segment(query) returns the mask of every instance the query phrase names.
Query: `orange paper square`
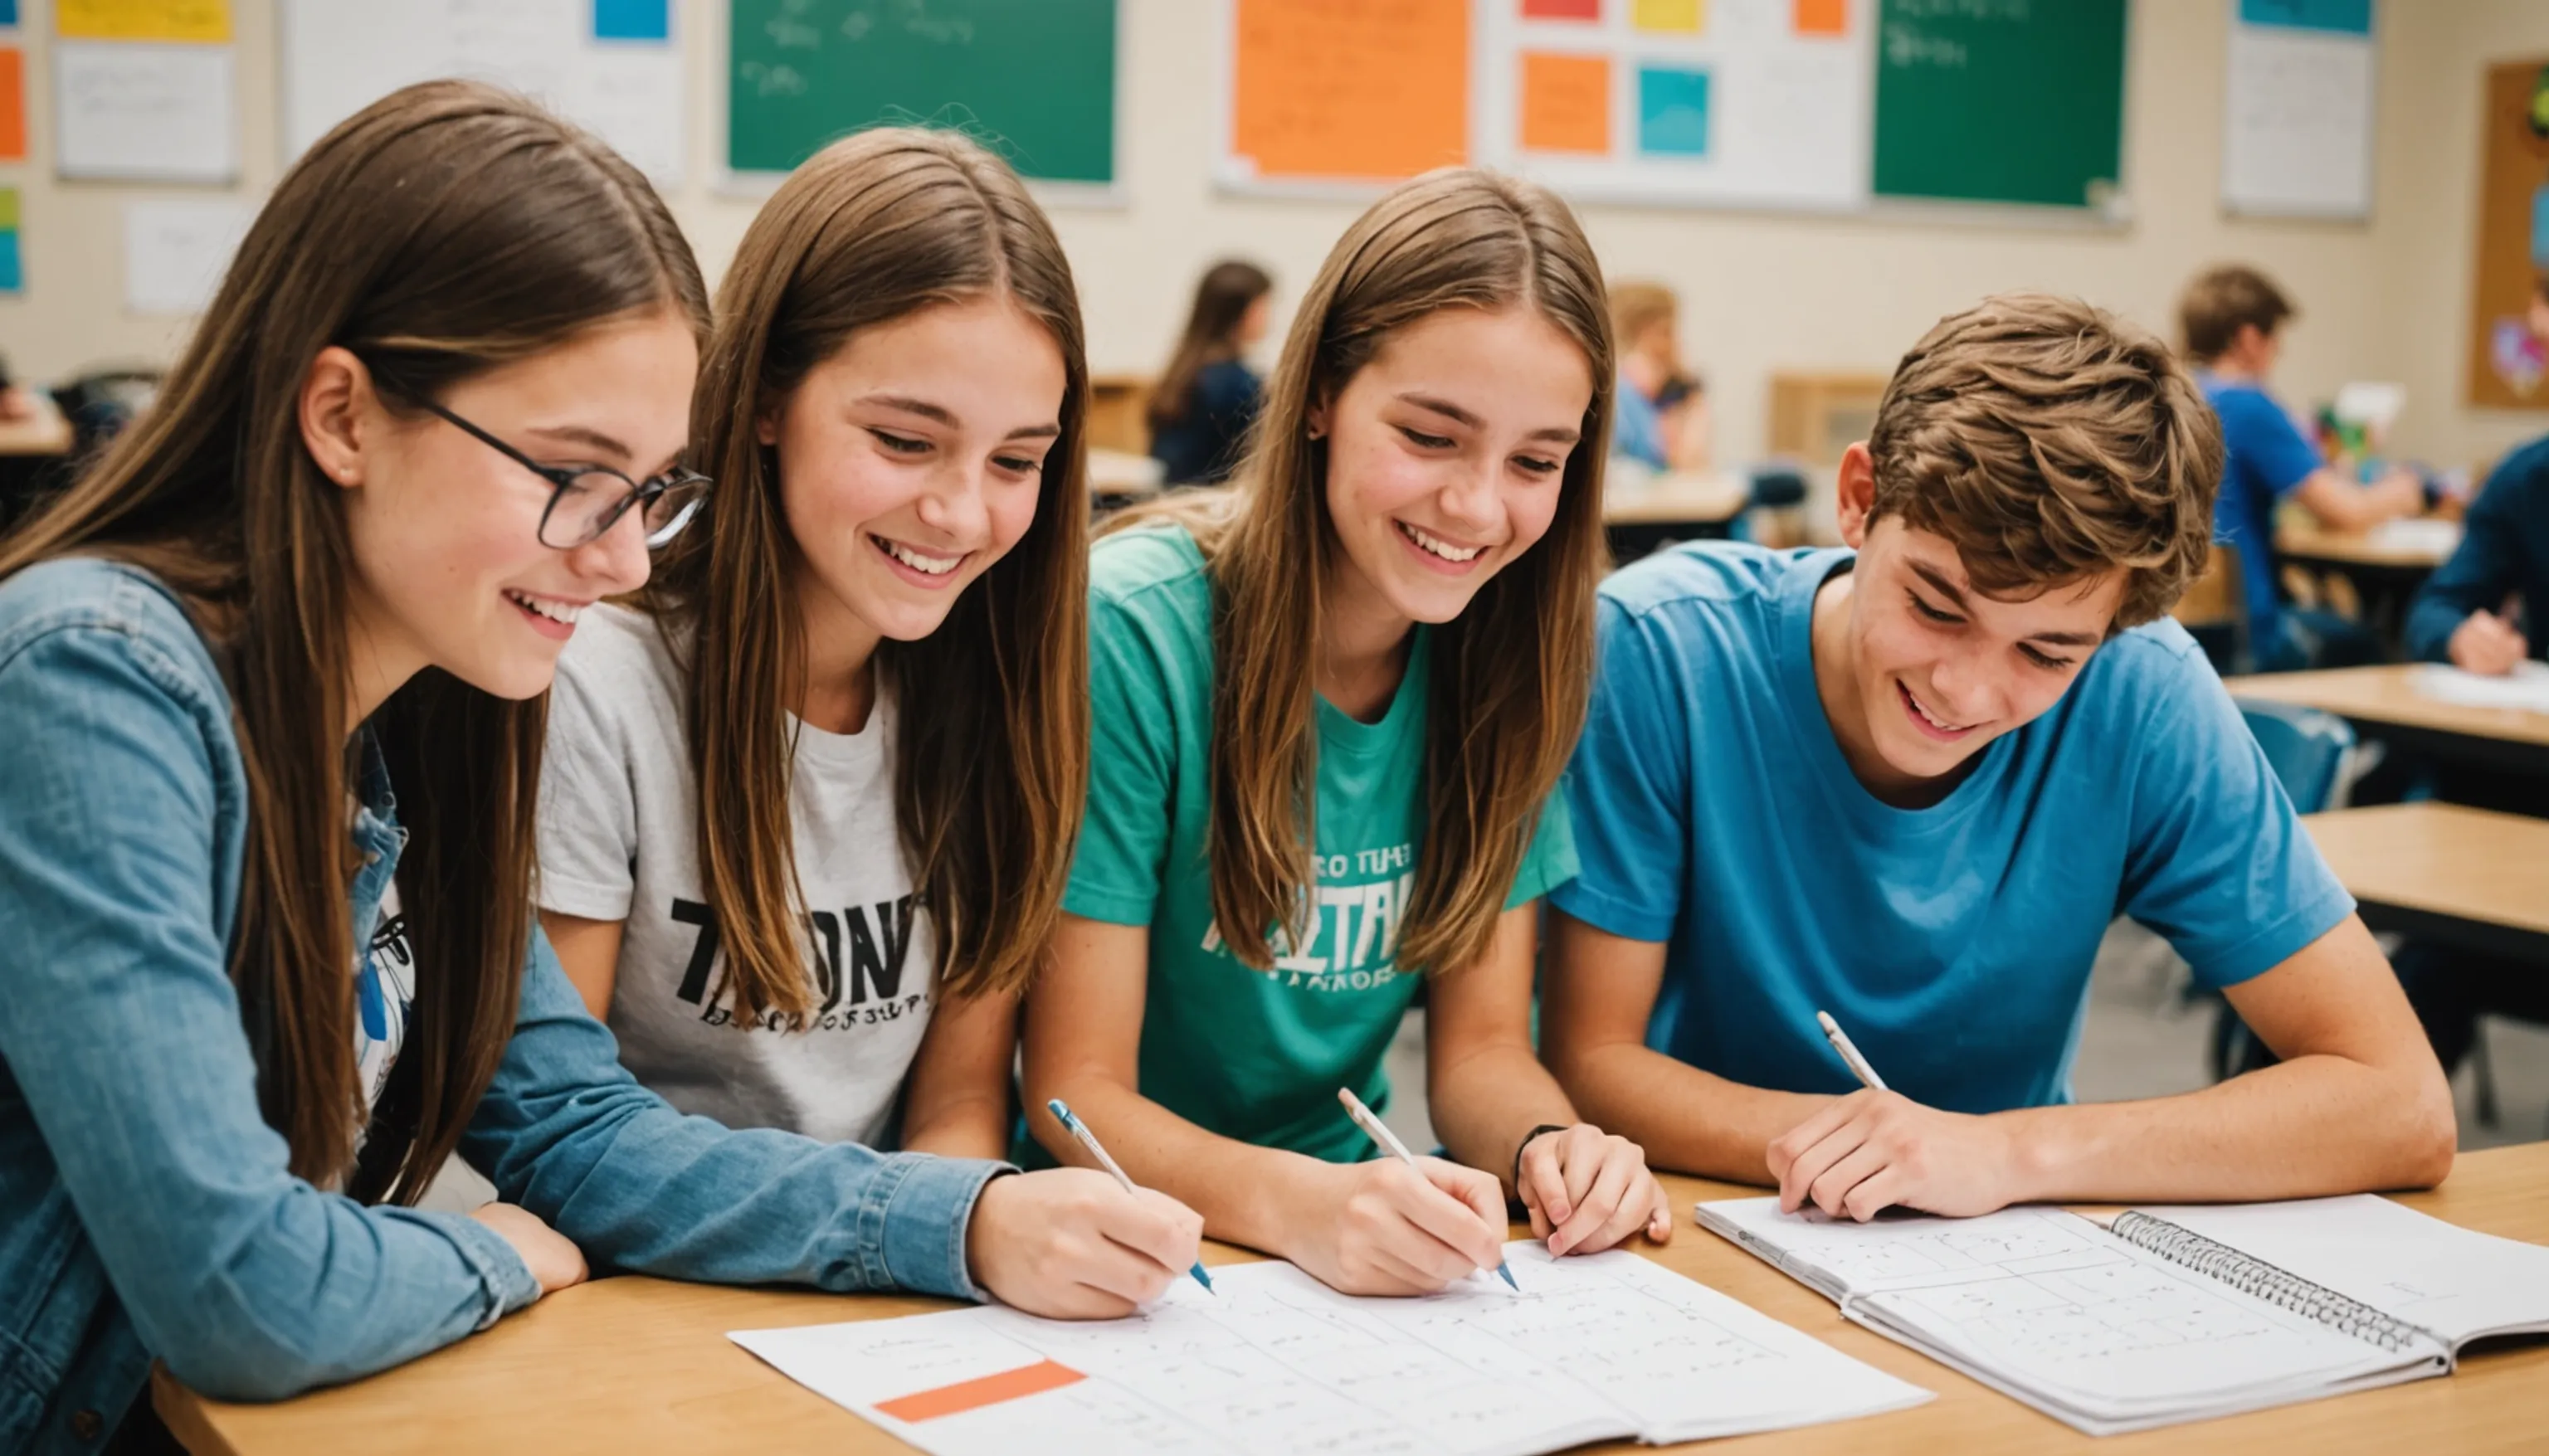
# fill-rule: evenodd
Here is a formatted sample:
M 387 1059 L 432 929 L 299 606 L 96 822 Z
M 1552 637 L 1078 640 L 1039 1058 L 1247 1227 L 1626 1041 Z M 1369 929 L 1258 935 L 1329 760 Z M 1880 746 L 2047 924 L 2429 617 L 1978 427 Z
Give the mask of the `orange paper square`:
M 27 156 L 27 143 L 23 53 L 18 47 L 0 47 L 0 160 L 23 161 Z
M 1793 23 L 1798 35 L 1841 37 L 1847 34 L 1848 0 L 1793 0 Z
M 1604 154 L 1610 152 L 1610 64 L 1607 57 L 1526 51 L 1522 58 L 1521 144 L 1529 150 Z
M 1395 180 L 1467 160 L 1469 0 L 1239 0 L 1235 29 L 1232 147 L 1263 178 Z

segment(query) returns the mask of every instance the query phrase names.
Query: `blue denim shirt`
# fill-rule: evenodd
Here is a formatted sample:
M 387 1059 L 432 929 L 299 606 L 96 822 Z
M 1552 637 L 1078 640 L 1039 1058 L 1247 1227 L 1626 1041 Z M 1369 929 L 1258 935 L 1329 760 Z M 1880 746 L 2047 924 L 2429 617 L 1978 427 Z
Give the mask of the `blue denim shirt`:
M 248 801 L 230 700 L 208 650 L 172 596 L 146 573 L 74 559 L 31 568 L 0 584 L 0 1451 L 93 1452 L 141 1392 L 153 1356 L 191 1387 L 220 1399 L 270 1400 L 395 1366 L 482 1328 L 536 1298 L 536 1285 L 509 1244 L 467 1216 L 363 1205 L 291 1176 L 285 1140 L 259 1117 L 250 1047 L 227 965 L 240 883 Z M 461 1147 L 500 1191 L 581 1245 L 593 1265 L 720 1283 L 799 1282 L 838 1291 L 888 1288 L 972 1298 L 964 1235 L 978 1192 L 1002 1164 L 872 1151 L 682 1116 L 634 1082 L 535 933 L 513 1038 Z M 368 774 L 353 832 L 367 862 L 353 890 L 354 925 L 370 926 L 404 841 L 383 778 Z

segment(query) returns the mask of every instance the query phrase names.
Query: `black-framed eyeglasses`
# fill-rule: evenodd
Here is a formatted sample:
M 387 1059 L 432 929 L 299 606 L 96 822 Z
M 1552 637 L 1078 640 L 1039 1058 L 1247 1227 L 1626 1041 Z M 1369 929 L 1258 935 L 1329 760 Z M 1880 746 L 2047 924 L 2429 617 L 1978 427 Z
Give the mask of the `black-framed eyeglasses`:
M 619 472 L 601 466 L 555 467 L 543 465 L 482 428 L 430 400 L 422 402 L 424 408 L 552 484 L 553 491 L 538 527 L 538 540 L 552 549 L 571 550 L 603 536 L 632 505 L 640 508 L 648 549 L 663 547 L 688 525 L 704 503 L 710 478 L 680 467 L 640 483 Z

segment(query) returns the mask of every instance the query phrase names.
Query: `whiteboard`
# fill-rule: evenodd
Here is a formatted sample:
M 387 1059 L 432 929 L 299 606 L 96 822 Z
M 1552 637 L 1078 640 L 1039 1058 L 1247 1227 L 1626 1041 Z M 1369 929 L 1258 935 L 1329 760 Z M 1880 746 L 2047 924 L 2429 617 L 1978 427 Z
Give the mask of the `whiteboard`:
M 1615 0 L 1601 6 L 1487 4 L 1479 13 L 1477 149 L 1481 161 L 1543 181 L 1576 200 L 1840 210 L 1864 207 L 1869 191 L 1876 0 Z M 1606 117 L 1582 116 L 1553 78 L 1584 100 L 1600 97 Z M 1592 20 L 1565 18 L 1588 10 Z
M 373 100 L 410 83 L 448 76 L 490 80 L 529 94 L 597 135 L 661 185 L 678 185 L 683 171 L 686 98 L 672 3 L 653 8 L 664 19 L 660 39 L 642 28 L 633 37 L 605 39 L 598 31 L 620 29 L 620 19 L 651 7 L 587 0 L 284 0 L 281 17 L 283 143 L 287 161 Z
M 2245 216 L 2365 220 L 2372 212 L 2376 61 L 2373 0 L 2239 0 L 2230 17 L 2220 193 L 2225 211 Z

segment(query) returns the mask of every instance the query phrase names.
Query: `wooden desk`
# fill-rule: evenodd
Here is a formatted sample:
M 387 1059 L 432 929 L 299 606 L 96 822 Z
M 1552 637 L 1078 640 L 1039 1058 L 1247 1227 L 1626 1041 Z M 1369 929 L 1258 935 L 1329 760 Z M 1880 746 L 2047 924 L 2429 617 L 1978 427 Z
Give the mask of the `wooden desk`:
M 30 418 L 0 421 L 0 456 L 25 457 L 53 457 L 67 454 L 74 445 L 72 425 L 47 396 L 30 391 L 38 409 Z
M 172 1429 L 200 1456 L 356 1450 L 369 1453 L 609 1450 L 633 1455 L 710 1451 L 886 1453 L 909 1448 L 773 1371 L 722 1337 L 727 1330 L 882 1318 L 945 1307 L 928 1300 L 718 1289 L 621 1277 L 569 1290 L 442 1352 L 368 1381 L 266 1408 L 207 1403 L 160 1377 L 153 1394 Z M 2259 1452 L 2537 1451 L 2549 1420 L 2549 1341 L 2480 1349 L 2455 1376 L 2142 1434 L 2093 1440 L 1898 1344 L 1843 1321 L 1834 1304 L 1690 1223 L 1693 1202 L 1755 1191 L 1667 1175 L 1679 1222 L 1672 1243 L 1651 1255 L 1846 1352 L 1939 1395 L 1922 1408 L 1860 1420 L 1683 1447 L 1715 1453 L 1779 1452 L 1813 1456 L 1878 1451 L 1965 1456 L 2029 1456 L 2040 1452 L 2258 1456 Z M 2486 1231 L 2549 1243 L 2549 1142 L 2466 1154 L 2443 1189 L 2402 1198 L 2413 1208 Z M 1217 1266 L 1251 1257 L 1216 1245 L 1204 1257 Z
M 2440 701 L 2414 690 L 2415 664 L 2300 673 L 2249 676 L 2231 679 L 2225 684 L 2233 696 L 2319 708 L 2345 718 L 2367 734 L 2391 740 L 2402 748 L 2516 772 L 2549 775 L 2549 715 L 2515 708 L 2479 707 Z
M 2379 528 L 2362 532 L 2340 532 L 2305 522 L 2292 522 L 2278 526 L 2274 539 L 2278 555 L 2290 559 L 2348 567 L 2391 569 L 2422 576 L 2440 566 L 2457 546 L 2457 536 L 2450 545 L 2423 539 L 2395 540 Z
M 1733 474 L 1694 472 L 1657 475 L 1635 486 L 1606 487 L 1603 507 L 1604 523 L 1614 562 L 1626 565 L 1676 541 L 1727 538 L 1733 521 L 1750 502 L 1750 484 Z
M 2340 881 L 2356 897 L 2368 924 L 2494 955 L 2523 958 L 2549 968 L 2549 821 L 2437 802 L 2420 802 L 2339 810 L 2305 817 L 2304 822 Z

